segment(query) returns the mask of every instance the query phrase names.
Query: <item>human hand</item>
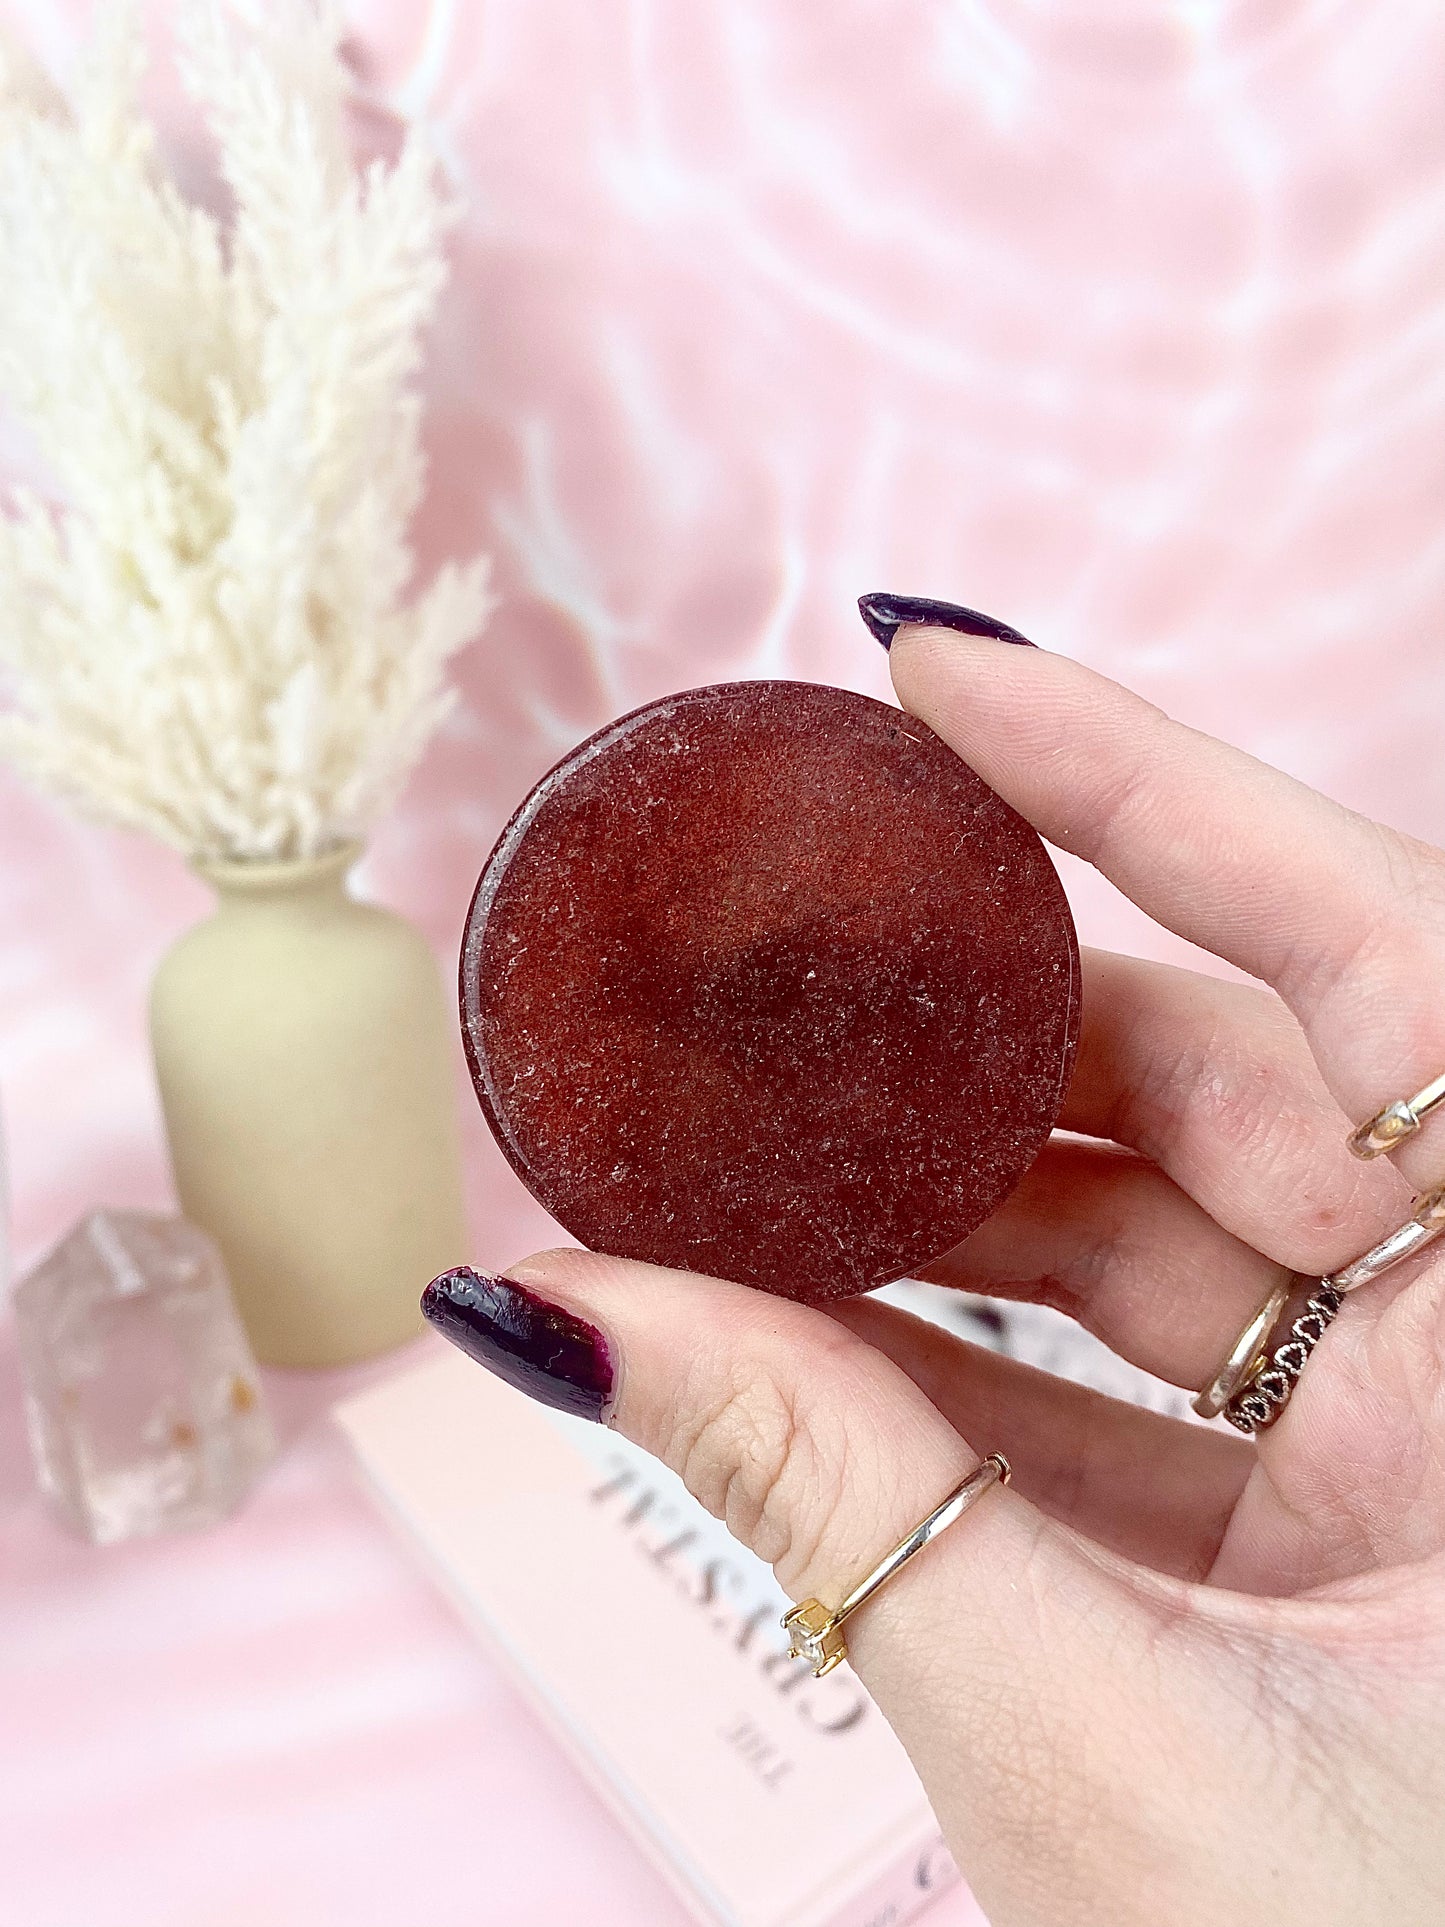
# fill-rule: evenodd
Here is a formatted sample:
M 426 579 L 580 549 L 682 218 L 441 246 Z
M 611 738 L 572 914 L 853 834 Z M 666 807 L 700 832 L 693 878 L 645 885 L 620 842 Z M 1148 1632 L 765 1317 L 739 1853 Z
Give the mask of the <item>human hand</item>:
M 482 1290 L 467 1348 L 540 1397 L 605 1420 L 668 1463 L 795 1596 L 834 1601 L 988 1451 L 1007 1454 L 1015 1479 L 914 1561 L 847 1626 L 851 1661 L 915 1761 L 947 1837 L 994 1927 L 1182 1927 L 1257 1919 L 1275 1927 L 1410 1927 L 1445 1915 L 1445 1263 L 1425 1254 L 1347 1299 L 1277 1423 L 1254 1442 L 1140 1411 L 979 1349 L 866 1298 L 817 1311 L 732 1285 L 566 1249 L 530 1259 Z M 1087 953 L 1079 1061 L 1060 1125 L 1095 1142 L 1054 1140 L 1009 1202 L 928 1274 L 941 1283 L 1055 1303 L 1139 1366 L 1196 1390 L 1278 1280 L 1330 1271 L 1410 1216 L 1414 1192 L 1445 1172 L 1445 1120 L 1371 1165 L 1348 1154 L 1349 1126 L 1445 1069 L 1445 855 L 1348 812 L 1059 656 L 939 629 L 902 629 L 891 652 L 898 695 L 1052 842 L 1093 862 L 1155 919 L 1271 986 L 1241 985 L 1104 953 Z

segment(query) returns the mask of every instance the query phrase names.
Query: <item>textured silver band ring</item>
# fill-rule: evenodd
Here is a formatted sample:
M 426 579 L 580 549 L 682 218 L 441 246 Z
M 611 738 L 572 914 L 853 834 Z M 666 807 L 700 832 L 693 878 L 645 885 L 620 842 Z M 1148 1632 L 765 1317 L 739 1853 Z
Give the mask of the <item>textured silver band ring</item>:
M 1445 1187 L 1444 1183 L 1418 1198 L 1413 1216 L 1368 1251 L 1319 1281 L 1308 1297 L 1304 1311 L 1293 1320 L 1284 1339 L 1260 1357 L 1223 1409 L 1223 1416 L 1240 1430 L 1252 1433 L 1269 1426 L 1283 1410 L 1310 1355 L 1347 1296 L 1427 1246 L 1445 1231 Z
M 1251 1434 L 1270 1425 L 1285 1406 L 1309 1357 L 1340 1308 L 1343 1295 L 1323 1281 L 1309 1295 L 1304 1311 L 1291 1322 L 1287 1336 L 1256 1370 L 1244 1388 L 1236 1394 L 1224 1408 L 1224 1417 L 1240 1430 Z
M 1352 1132 L 1348 1140 L 1349 1148 L 1359 1158 L 1369 1160 L 1390 1152 L 1419 1129 L 1429 1113 L 1445 1102 L 1445 1072 L 1408 1099 L 1392 1102 Z

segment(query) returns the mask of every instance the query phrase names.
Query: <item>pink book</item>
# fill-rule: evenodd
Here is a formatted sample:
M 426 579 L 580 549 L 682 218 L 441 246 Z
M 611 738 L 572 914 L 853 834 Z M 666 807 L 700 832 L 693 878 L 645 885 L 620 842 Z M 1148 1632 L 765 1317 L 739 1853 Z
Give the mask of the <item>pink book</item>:
M 846 1665 L 821 1682 L 788 1656 L 779 1620 L 788 1603 L 768 1569 L 738 1546 L 663 1467 L 605 1430 L 544 1411 L 450 1353 L 341 1405 L 335 1413 L 372 1485 L 514 1680 L 700 1921 L 735 1927 L 899 1927 L 959 1879 L 917 1778 L 883 1718 Z

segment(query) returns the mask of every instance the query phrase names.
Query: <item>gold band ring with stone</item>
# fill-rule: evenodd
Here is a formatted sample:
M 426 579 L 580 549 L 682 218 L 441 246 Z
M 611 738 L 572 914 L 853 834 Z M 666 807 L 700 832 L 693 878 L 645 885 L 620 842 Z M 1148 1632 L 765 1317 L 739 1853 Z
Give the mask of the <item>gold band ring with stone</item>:
M 1389 1104 L 1352 1132 L 1347 1140 L 1351 1151 L 1360 1159 L 1369 1160 L 1392 1151 L 1401 1143 L 1420 1129 L 1425 1118 L 1445 1101 L 1445 1072 L 1407 1100 L 1398 1100 Z
M 1412 1217 L 1361 1256 L 1320 1280 L 1311 1290 L 1303 1311 L 1293 1320 L 1283 1340 L 1262 1353 L 1223 1409 L 1223 1416 L 1239 1429 L 1253 1434 L 1273 1423 L 1288 1401 L 1308 1359 L 1347 1296 L 1424 1248 L 1445 1231 L 1445 1187 L 1444 1183 L 1419 1197 Z
M 917 1526 L 893 1547 L 865 1578 L 857 1584 L 837 1609 L 831 1612 L 813 1597 L 791 1608 L 781 1621 L 790 1638 L 790 1656 L 805 1659 L 813 1668 L 814 1677 L 821 1678 L 847 1658 L 847 1645 L 841 1628 L 846 1619 L 868 1601 L 919 1551 L 959 1518 L 995 1483 L 1008 1484 L 1012 1472 L 1008 1462 L 1001 1453 L 992 1453 Z

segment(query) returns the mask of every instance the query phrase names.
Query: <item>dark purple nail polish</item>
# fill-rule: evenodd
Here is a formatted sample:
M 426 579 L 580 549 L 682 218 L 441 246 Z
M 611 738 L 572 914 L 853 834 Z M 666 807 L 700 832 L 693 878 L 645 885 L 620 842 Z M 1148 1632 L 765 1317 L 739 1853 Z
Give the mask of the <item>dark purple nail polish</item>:
M 875 592 L 861 597 L 857 605 L 865 623 L 886 651 L 890 648 L 898 627 L 907 624 L 938 626 L 1014 644 L 1033 647 L 1029 639 L 1014 629 L 981 612 L 940 600 Z
M 433 1279 L 422 1294 L 421 1308 L 425 1317 L 464 1352 L 512 1386 L 559 1410 L 599 1422 L 605 1417 L 613 1389 L 613 1368 L 606 1340 L 594 1327 L 508 1279 L 487 1277 L 463 1266 Z

